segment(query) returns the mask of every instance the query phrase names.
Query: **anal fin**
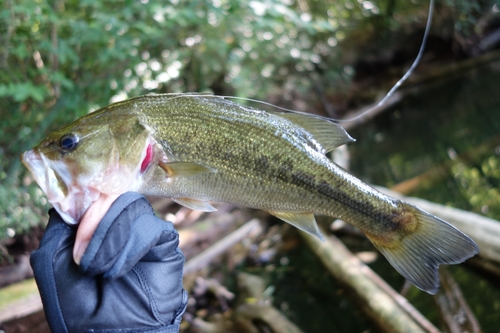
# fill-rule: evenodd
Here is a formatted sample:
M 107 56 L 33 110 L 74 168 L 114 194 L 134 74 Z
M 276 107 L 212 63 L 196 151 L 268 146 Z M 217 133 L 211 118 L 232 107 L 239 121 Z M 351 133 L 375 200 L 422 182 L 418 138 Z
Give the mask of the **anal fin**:
M 198 210 L 202 211 L 209 212 L 217 211 L 218 210 L 205 201 L 189 198 L 171 198 L 173 201 L 181 205 L 194 210 Z
M 315 219 L 314 214 L 306 212 L 281 212 L 269 211 L 269 213 L 286 222 L 298 228 L 299 229 L 319 238 L 320 240 L 324 241 L 324 237 L 319 230 Z

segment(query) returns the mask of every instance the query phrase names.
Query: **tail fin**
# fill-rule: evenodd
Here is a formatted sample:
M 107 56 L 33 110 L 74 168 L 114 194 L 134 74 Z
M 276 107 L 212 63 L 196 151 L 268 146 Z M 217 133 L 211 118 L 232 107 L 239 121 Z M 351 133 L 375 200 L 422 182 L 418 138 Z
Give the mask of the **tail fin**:
M 402 238 L 397 246 L 391 247 L 376 246 L 380 251 L 397 271 L 418 288 L 431 294 L 436 294 L 439 287 L 439 279 L 438 268 L 440 264 L 457 264 L 462 262 L 478 253 L 479 250 L 476 244 L 472 239 L 450 224 L 414 206 L 408 205 L 414 213 L 414 217 L 418 219 L 418 226 L 414 232 L 406 235 Z

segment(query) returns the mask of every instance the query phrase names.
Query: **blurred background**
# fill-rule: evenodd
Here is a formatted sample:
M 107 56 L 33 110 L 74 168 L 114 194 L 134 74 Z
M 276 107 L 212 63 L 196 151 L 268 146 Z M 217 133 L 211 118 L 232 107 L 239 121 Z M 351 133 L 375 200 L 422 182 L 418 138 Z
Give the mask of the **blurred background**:
M 37 247 L 46 222 L 47 200 L 19 160 L 19 155 L 37 144 L 45 135 L 87 113 L 117 101 L 149 93 L 202 92 L 260 100 L 282 107 L 340 119 L 351 117 L 376 104 L 411 65 L 420 48 L 429 10 L 428 1 L 381 0 L 377 1 L 275 0 L 247 1 L 226 0 L 194 1 L 0 0 L 0 286 L 9 285 L 32 275 L 26 261 L 30 252 Z M 500 4 L 495 1 L 437 0 L 426 50 L 416 72 L 384 106 L 357 121 L 344 124 L 357 142 L 340 151 L 346 168 L 365 182 L 493 219 L 500 220 Z M 266 230 L 232 249 L 223 256 L 185 282 L 192 298 L 182 329 L 188 332 L 244 331 L 227 325 L 234 322 L 238 301 L 220 290 L 239 295 L 240 272 L 257 276 L 265 286 L 265 301 L 305 332 L 381 332 L 344 285 L 333 279 L 295 231 L 261 212 L 221 205 L 217 214 L 193 214 L 166 200 L 152 199 L 159 214 L 186 229 L 186 257 L 194 256 L 248 220 L 258 217 Z M 490 260 L 449 268 L 449 273 L 460 287 L 468 311 L 454 312 L 452 322 L 476 321 L 468 331 L 496 332 L 500 326 L 499 263 Z M 435 325 L 444 331 L 459 332 L 447 326 L 440 302 L 412 287 L 404 291 L 404 281 L 356 230 L 324 219 L 323 225 L 335 232 L 354 253 L 366 253 L 370 267 L 404 295 Z M 254 319 L 256 332 L 278 332 L 262 319 Z M 201 237 L 193 222 L 210 229 L 215 237 Z M 20 324 L 0 324 L 5 331 L 21 332 Z M 270 108 L 241 99 L 234 101 L 260 108 Z M 207 281 L 219 285 L 213 291 Z M 43 315 L 33 322 L 43 322 Z

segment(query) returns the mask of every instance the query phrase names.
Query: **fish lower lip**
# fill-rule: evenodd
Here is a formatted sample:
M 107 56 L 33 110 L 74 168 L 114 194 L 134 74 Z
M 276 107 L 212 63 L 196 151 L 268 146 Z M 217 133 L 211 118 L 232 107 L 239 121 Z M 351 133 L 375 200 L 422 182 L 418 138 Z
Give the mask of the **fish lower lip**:
M 56 171 L 47 163 L 47 159 L 43 157 L 43 153 L 39 153 L 33 150 L 29 150 L 22 154 L 21 159 L 22 163 L 26 166 L 39 186 L 51 202 L 55 201 L 59 201 L 65 196 L 60 187 L 60 182 L 58 182 Z
M 29 150 L 21 155 L 21 162 L 25 165 L 32 175 L 34 179 L 45 194 L 48 200 L 61 216 L 66 223 L 73 225 L 78 223 L 80 219 L 92 202 L 98 198 L 99 192 L 92 189 L 83 190 L 71 182 L 69 171 L 63 162 L 52 161 L 43 154 L 33 150 Z

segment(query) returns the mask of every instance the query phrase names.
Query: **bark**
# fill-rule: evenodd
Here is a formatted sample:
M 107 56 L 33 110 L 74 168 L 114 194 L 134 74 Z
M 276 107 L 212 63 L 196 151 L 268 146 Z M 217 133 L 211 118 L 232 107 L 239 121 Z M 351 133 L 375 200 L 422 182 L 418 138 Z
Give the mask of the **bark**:
M 29 255 L 23 255 L 19 258 L 18 262 L 11 266 L 7 269 L 0 272 L 0 288 L 13 284 L 33 276 L 33 271 L 30 265 L 29 260 Z
M 303 333 L 300 329 L 276 308 L 272 306 L 270 300 L 265 298 L 264 294 L 266 287 L 263 279 L 255 275 L 244 273 L 238 273 L 238 288 L 240 292 L 239 302 L 241 303 L 237 308 L 234 315 L 235 322 L 239 327 L 238 332 L 243 331 L 251 333 L 256 332 L 289 333 Z
M 466 301 L 458 285 L 446 268 L 441 266 L 440 272 L 442 287 L 437 295 L 434 296 L 434 300 L 438 308 L 445 327 L 445 332 L 456 333 L 466 332 L 475 333 L 480 333 L 481 331 L 479 324 Z
M 4 323 L 15 319 L 27 316 L 42 310 L 42 302 L 34 279 L 30 279 L 25 281 L 13 284 L 0 290 L 0 323 Z

